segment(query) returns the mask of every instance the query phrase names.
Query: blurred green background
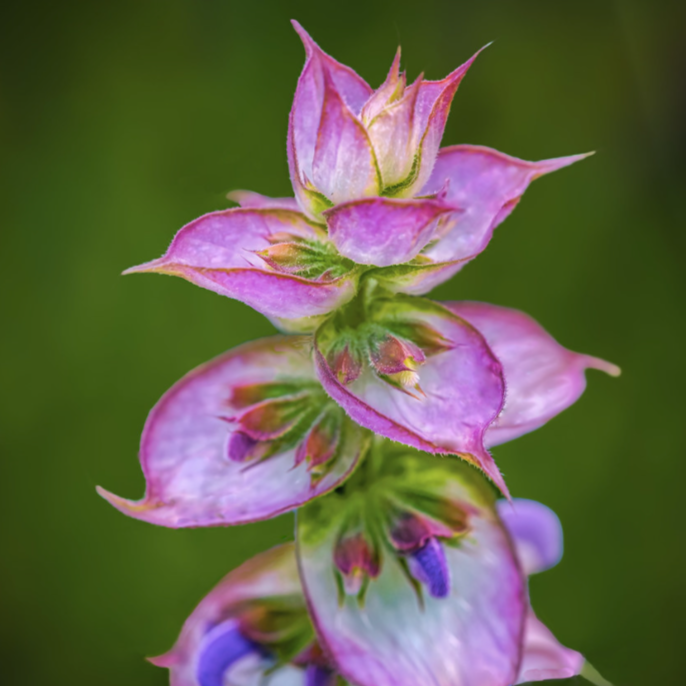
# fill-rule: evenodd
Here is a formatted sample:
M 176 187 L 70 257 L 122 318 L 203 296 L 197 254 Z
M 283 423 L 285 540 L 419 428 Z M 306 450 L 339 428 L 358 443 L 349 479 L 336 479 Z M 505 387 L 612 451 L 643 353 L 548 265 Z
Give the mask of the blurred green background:
M 225 192 L 244 187 L 275 196 L 290 193 L 285 148 L 287 113 L 305 54 L 287 20 L 297 17 L 325 49 L 378 86 L 400 41 L 409 75 L 439 79 L 492 39 L 458 92 L 443 142 L 485 144 L 530 160 L 597 149 L 596 157 L 536 182 L 484 254 L 434 296 L 479 299 L 525 309 L 568 347 L 607 358 L 624 368 L 618 381 L 590 371 L 590 387 L 580 402 L 541 430 L 495 450 L 513 494 L 540 499 L 558 511 L 566 531 L 566 555 L 559 567 L 531 581 L 535 608 L 563 642 L 583 652 L 615 685 L 684 684 L 684 535 L 681 496 L 684 473 L 684 228 L 683 207 L 686 95 L 685 11 L 675 3 L 627 1 L 462 0 L 313 2 L 206 0 L 79 2 L 5 4 L 1 22 L 0 138 L 2 166 L 2 412 L 0 671 L 4 685 L 152 686 L 167 683 L 167 674 L 141 659 L 169 648 L 189 610 L 224 573 L 251 555 L 291 536 L 292 517 L 236 529 L 170 531 L 126 519 L 95 495 L 95 484 L 137 498 L 144 487 L 135 453 L 147 410 L 170 385 L 192 367 L 243 341 L 271 333 L 270 323 L 247 307 L 173 278 L 117 276 L 122 269 L 160 255 L 177 229 L 200 214 L 227 206 Z

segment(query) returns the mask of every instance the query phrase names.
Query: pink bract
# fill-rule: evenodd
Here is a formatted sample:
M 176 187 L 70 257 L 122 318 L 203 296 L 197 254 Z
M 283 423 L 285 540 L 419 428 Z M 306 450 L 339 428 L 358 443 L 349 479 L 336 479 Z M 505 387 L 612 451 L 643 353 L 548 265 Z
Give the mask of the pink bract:
M 124 273 L 151 272 L 180 276 L 195 284 L 223 295 L 243 301 L 265 315 L 290 319 L 326 314 L 351 299 L 356 292 L 356 274 L 349 270 L 333 278 L 324 273 L 318 278 L 309 278 L 279 270 L 270 265 L 258 254 L 276 244 L 295 240 L 327 244 L 314 225 L 298 212 L 271 207 L 267 209 L 232 209 L 207 214 L 182 228 L 163 257 L 129 269 Z
M 503 365 L 506 387 L 505 403 L 502 412 L 489 428 L 485 440 L 486 446 L 494 446 L 518 437 L 541 426 L 575 402 L 582 394 L 586 385 L 585 370 L 589 368 L 599 369 L 615 377 L 621 372 L 617 366 L 594 357 L 570 351 L 560 345 L 536 322 L 526 314 L 516 310 L 483 303 L 465 301 L 444 303 L 447 308 L 470 323 L 481 332 L 494 354 Z
M 340 595 L 333 563 L 340 528 L 352 513 L 336 504 L 336 493 L 298 512 L 297 549 L 303 585 L 322 647 L 329 653 L 343 675 L 359 686 L 416 686 L 423 683 L 438 686 L 510 686 L 517 678 L 527 603 L 525 583 L 508 536 L 493 509 L 493 491 L 477 473 L 458 461 L 419 454 L 405 456 L 401 454 L 386 457 L 390 469 L 378 489 L 391 488 L 395 478 L 403 492 L 422 492 L 425 502 L 434 498 L 466 513 L 466 530 L 451 546 L 449 541 L 442 545 L 451 582 L 448 592 L 437 597 L 425 592 L 421 595 L 411 581 L 401 557 L 391 554 L 385 546 L 379 573 L 370 580 L 362 602 L 353 595 Z M 392 465 L 411 464 L 404 478 Z M 373 497 L 373 483 L 363 501 L 367 505 Z
M 376 433 L 427 452 L 457 454 L 476 465 L 506 494 L 507 488 L 497 466 L 484 446 L 484 435 L 501 410 L 504 391 L 502 368 L 481 334 L 464 320 L 437 304 L 418 299 L 393 312 L 393 322 L 406 324 L 410 329 L 418 324 L 429 327 L 445 340 L 445 349 L 427 358 L 414 373 L 418 378 L 418 389 L 397 387 L 383 380 L 367 365 L 356 379 L 346 384 L 339 379 L 324 348 L 329 338 L 334 338 L 333 323 L 324 324 L 315 335 L 315 362 L 319 379 L 329 395 L 339 403 L 354 421 Z
M 280 384 L 286 388 L 282 397 L 298 410 L 304 392 L 312 391 L 315 419 L 323 409 L 325 397 L 317 383 L 312 364 L 309 338 L 277 336 L 241 346 L 192 371 L 171 388 L 151 411 L 142 436 L 140 458 L 146 480 L 146 495 L 141 501 L 127 500 L 101 489 L 100 494 L 122 512 L 137 519 L 172 528 L 239 524 L 272 517 L 295 508 L 335 487 L 354 469 L 366 446 L 364 433 L 350 422 L 343 423 L 335 457 L 320 478 L 315 478 L 307 461 L 296 462 L 297 445 L 265 442 L 265 447 L 275 445 L 273 453 L 242 460 L 236 453 L 236 436 L 244 437 L 242 446 L 253 447 L 260 436 L 253 432 L 248 437 L 245 416 L 255 417 L 255 408 L 269 407 L 270 400 L 243 399 L 251 393 L 268 393 Z M 278 410 L 283 401 L 278 399 L 271 405 Z M 307 435 L 305 426 L 299 441 Z M 305 410 L 297 418 L 306 417 Z

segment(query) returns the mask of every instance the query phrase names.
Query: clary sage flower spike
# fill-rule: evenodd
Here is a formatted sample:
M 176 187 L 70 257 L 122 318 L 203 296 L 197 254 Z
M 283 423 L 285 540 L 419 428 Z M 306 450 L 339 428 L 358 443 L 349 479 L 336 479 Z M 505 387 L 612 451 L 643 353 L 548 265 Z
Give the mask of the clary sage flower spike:
M 288 125 L 287 151 L 294 198 L 270 198 L 251 191 L 235 191 L 228 196 L 240 206 L 210 213 L 181 228 L 164 256 L 128 271 L 170 273 L 247 304 L 266 315 L 284 333 L 237 347 L 185 375 L 160 400 L 147 417 L 139 457 L 147 483 L 144 498 L 135 502 L 98 489 L 116 508 L 137 519 L 172 528 L 245 524 L 297 510 L 295 542 L 261 554 L 227 576 L 190 615 L 173 650 L 151 661 L 170 670 L 172 686 L 500 686 L 582 675 L 600 686 L 608 685 L 578 653 L 561 645 L 532 612 L 526 577 L 555 565 L 562 555 L 561 527 L 555 515 L 540 503 L 512 498 L 488 449 L 537 429 L 577 400 L 585 388 L 585 369 L 595 368 L 617 376 L 615 365 L 563 348 L 537 323 L 520 311 L 478 302 L 438 302 L 422 297 L 486 248 L 496 226 L 508 217 L 533 179 L 582 159 L 582 155 L 529 163 L 477 145 L 439 148 L 452 100 L 476 55 L 441 81 L 416 80 L 408 84 L 397 53 L 384 83 L 375 91 L 361 77 L 323 52 L 296 22 L 307 58 L 297 85 Z
M 413 559 L 392 545 L 384 549 L 384 573 L 379 568 L 367 583 L 363 604 L 348 594 L 340 604 L 341 588 L 320 588 L 321 583 L 334 584 L 340 577 L 340 559 L 326 554 L 327 530 L 336 531 L 336 522 L 327 522 L 321 532 L 313 531 L 311 542 L 298 550 L 306 585 L 309 572 L 314 587 L 301 586 L 294 544 L 284 544 L 252 559 L 225 577 L 192 612 L 172 650 L 150 662 L 170 669 L 172 686 L 210 686 L 267 684 L 271 686 L 339 686 L 356 683 L 362 686 L 414 686 L 420 683 L 463 684 L 516 684 L 584 675 L 599 686 L 606 684 L 578 652 L 563 646 L 533 612 L 526 597 L 525 577 L 556 565 L 562 554 L 562 531 L 556 515 L 546 506 L 531 500 L 498 501 L 497 508 L 476 475 L 461 474 L 458 467 L 444 492 L 467 500 L 435 501 L 437 511 L 456 520 L 458 511 L 463 518 L 452 537 L 443 535 L 452 564 L 452 601 L 433 600 L 416 585 L 405 561 Z M 412 471 L 425 465 L 410 454 L 399 459 Z M 320 564 L 334 569 L 333 576 L 311 572 Z M 320 631 L 316 632 L 308 613 L 306 593 Z M 406 629 L 398 647 L 393 641 L 399 625 Z M 430 478 L 413 484 L 418 492 L 429 485 Z M 339 531 L 334 538 L 337 549 L 346 544 Z M 351 681 L 344 679 L 330 656 L 339 657 L 340 669 Z M 394 605 L 383 604 L 383 597 L 398 599 Z M 387 485 L 400 484 L 397 472 Z M 509 596 L 510 607 L 497 607 Z M 488 586 L 497 587 L 498 593 L 488 593 Z M 491 608 L 481 606 L 490 602 L 497 605 Z M 457 651 L 445 646 L 463 646 Z M 502 619 L 508 617 L 509 629 Z
M 306 319 L 300 326 L 312 326 L 321 317 L 354 298 L 361 276 L 369 270 L 391 290 L 420 295 L 449 278 L 486 247 L 496 226 L 508 216 L 532 180 L 584 158 L 580 155 L 529 163 L 480 146 L 439 147 L 453 97 L 476 55 L 440 82 L 419 78 L 408 87 L 397 53 L 386 81 L 375 92 L 361 77 L 323 52 L 297 22 L 293 22 L 305 46 L 307 60 L 297 86 L 288 125 L 288 158 L 295 199 L 273 199 L 240 190 L 230 195 L 242 208 L 209 213 L 180 229 L 165 256 L 127 271 L 173 274 L 221 294 L 241 300 L 291 330 L 295 320 Z

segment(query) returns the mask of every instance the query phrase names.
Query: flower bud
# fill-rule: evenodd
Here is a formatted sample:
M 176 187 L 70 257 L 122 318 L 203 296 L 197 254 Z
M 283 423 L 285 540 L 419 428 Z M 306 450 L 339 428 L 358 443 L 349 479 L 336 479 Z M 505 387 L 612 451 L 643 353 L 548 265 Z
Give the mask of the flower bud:
M 329 363 L 338 381 L 344 385 L 348 385 L 357 379 L 360 375 L 362 371 L 362 361 L 359 355 L 352 351 L 350 345 L 346 344 L 342 348 L 334 347 L 328 358 Z
M 297 447 L 295 457 L 296 466 L 304 461 L 308 461 L 308 469 L 312 472 L 318 473 L 324 471 L 324 467 L 334 456 L 339 444 L 343 417 L 341 411 L 337 408 L 332 408 L 321 415 Z
M 334 562 L 337 568 L 342 575 L 344 589 L 347 595 L 358 595 L 369 578 L 377 578 L 381 569 L 381 563 L 378 550 L 372 548 L 362 533 L 357 533 L 340 538 L 334 550 Z

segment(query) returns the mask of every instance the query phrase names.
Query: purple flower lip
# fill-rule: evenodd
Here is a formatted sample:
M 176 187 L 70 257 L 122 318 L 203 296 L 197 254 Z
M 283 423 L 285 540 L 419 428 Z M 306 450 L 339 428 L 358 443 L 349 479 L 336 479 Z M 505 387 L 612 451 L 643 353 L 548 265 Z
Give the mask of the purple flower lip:
M 337 675 L 330 669 L 315 664 L 311 664 L 307 666 L 305 673 L 305 686 L 335 686 L 338 679 Z
M 410 571 L 416 579 L 426 585 L 431 596 L 435 598 L 446 598 L 450 593 L 450 571 L 442 544 L 438 539 L 432 537 L 420 548 L 410 555 Z
M 203 638 L 198 653 L 196 672 L 196 676 L 199 686 L 221 686 L 225 683 L 224 675 L 235 663 L 251 654 L 259 654 L 263 651 L 259 645 L 243 636 L 237 622 L 233 620 L 227 620 L 211 629 Z

